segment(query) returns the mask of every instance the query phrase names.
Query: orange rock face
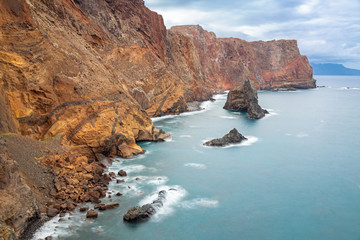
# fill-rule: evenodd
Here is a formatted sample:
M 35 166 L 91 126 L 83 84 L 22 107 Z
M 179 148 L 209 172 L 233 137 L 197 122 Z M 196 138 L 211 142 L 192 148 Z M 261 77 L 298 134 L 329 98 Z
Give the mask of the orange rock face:
M 312 73 L 312 69 L 306 57 L 301 55 L 298 48 L 296 40 L 282 40 L 265 42 L 261 41 L 255 42 L 248 42 L 240 39 L 232 38 L 216 38 L 215 34 L 204 30 L 199 26 L 176 26 L 169 29 L 170 42 L 174 45 L 170 49 L 181 49 L 181 53 L 176 55 L 181 55 L 186 57 L 178 57 L 182 63 L 175 65 L 182 67 L 188 64 L 190 71 L 190 75 L 199 81 L 205 82 L 205 86 L 210 86 L 214 84 L 219 88 L 223 90 L 228 90 L 243 83 L 246 79 L 250 79 L 259 89 L 288 88 L 288 87 L 301 88 L 315 88 L 315 82 Z M 194 48 L 189 55 L 189 48 Z
M 64 142 L 74 150 L 88 156 L 95 153 L 128 157 L 142 152 L 135 142 L 147 140 L 155 141 L 162 140 L 166 135 L 156 130 L 148 116 L 159 116 L 187 111 L 187 102 L 207 99 L 216 91 L 229 89 L 240 84 L 246 79 L 250 79 L 258 88 L 265 89 L 284 87 L 295 87 L 302 88 L 315 87 L 311 68 L 306 57 L 300 55 L 295 41 L 247 42 L 240 39 L 221 39 L 197 26 L 181 26 L 166 30 L 162 17 L 146 8 L 142 0 L 87 0 L 83 1 L 61 0 L 5 0 L 0 2 L 0 106 L 5 110 L 0 113 L 0 132 L 14 132 L 40 139 L 45 139 L 60 135 L 64 135 Z

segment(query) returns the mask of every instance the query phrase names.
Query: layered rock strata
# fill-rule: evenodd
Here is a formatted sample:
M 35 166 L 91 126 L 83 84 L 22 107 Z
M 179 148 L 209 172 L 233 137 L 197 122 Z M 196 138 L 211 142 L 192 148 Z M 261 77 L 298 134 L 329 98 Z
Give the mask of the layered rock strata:
M 235 38 L 221 39 L 197 26 L 184 26 L 174 27 L 167 31 L 160 15 L 147 9 L 142 1 L 118 0 L 103 1 L 97 0 L 76 1 L 62 0 L 47 1 L 23 0 L 5 1 L 0 2 L 0 29 L 1 33 L 0 46 L 0 104 L 4 109 L 0 115 L 0 131 L 19 133 L 37 139 L 46 139 L 62 134 L 68 145 L 89 157 L 97 153 L 127 157 L 144 152 L 135 142 L 161 140 L 166 136 L 155 128 L 148 116 L 160 116 L 188 111 L 187 102 L 206 100 L 215 92 L 232 88 L 249 79 L 259 88 L 297 87 L 301 88 L 314 87 L 311 68 L 305 56 L 301 56 L 295 41 L 248 42 Z
M 233 144 L 239 144 L 243 141 L 248 139 L 241 134 L 240 134 L 236 128 L 234 128 L 227 134 L 220 138 L 213 139 L 204 143 L 203 145 L 208 146 L 222 147 Z
M 170 58 L 175 62 L 176 70 L 183 79 L 191 79 L 190 82 L 202 82 L 205 89 L 215 85 L 218 89 L 227 90 L 243 83 L 246 79 L 250 79 L 258 89 L 288 88 L 292 87 L 297 88 L 312 88 L 316 87 L 312 69 L 308 61 L 306 56 L 302 56 L 299 51 L 296 40 L 282 40 L 263 42 L 264 41 L 249 42 L 235 38 L 217 38 L 214 33 L 206 31 L 200 26 L 187 25 L 189 26 L 176 26 L 171 28 L 168 33 L 171 51 Z
M 237 111 L 243 111 L 248 113 L 249 118 L 254 119 L 259 119 L 265 116 L 269 111 L 262 109 L 258 103 L 258 99 L 256 89 L 252 85 L 248 79 L 242 85 L 237 87 L 233 89 L 228 93 L 227 100 L 223 108 L 228 110 Z
M 268 89 L 286 87 L 306 88 L 313 87 L 312 70 L 305 56 L 301 56 L 295 41 L 248 42 L 238 39 L 221 39 L 197 26 L 182 26 L 166 30 L 161 16 L 145 7 L 142 0 L 52 0 L 2 0 L 0 7 L 0 133 L 17 133 L 38 140 L 47 140 L 59 137 L 67 153 L 54 154 L 41 160 L 43 164 L 54 171 L 56 181 L 51 195 L 54 200 L 46 205 L 48 215 L 71 209 L 79 202 L 86 201 L 97 202 L 108 179 L 101 171 L 104 167 L 101 162 L 101 158 L 118 155 L 128 157 L 145 152 L 136 142 L 145 141 L 162 141 L 169 135 L 155 128 L 149 117 L 180 113 L 188 110 L 187 102 L 208 100 L 213 93 L 238 86 L 246 79 L 250 79 L 257 88 Z M 4 183 L 11 187 L 11 178 L 5 178 Z M 20 212 L 14 219 L 23 216 Z M 1 167 L 5 167 L 6 162 L 2 162 Z M 18 203 L 14 200 L 13 207 Z

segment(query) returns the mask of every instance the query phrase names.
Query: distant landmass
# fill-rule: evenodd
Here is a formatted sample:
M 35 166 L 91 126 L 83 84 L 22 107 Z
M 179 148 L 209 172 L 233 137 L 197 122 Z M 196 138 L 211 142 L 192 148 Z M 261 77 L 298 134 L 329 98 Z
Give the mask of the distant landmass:
M 311 63 L 312 68 L 313 66 L 313 71 L 314 75 L 348 75 L 359 76 L 360 74 L 360 70 L 347 68 L 340 64 L 325 63 L 321 64 Z

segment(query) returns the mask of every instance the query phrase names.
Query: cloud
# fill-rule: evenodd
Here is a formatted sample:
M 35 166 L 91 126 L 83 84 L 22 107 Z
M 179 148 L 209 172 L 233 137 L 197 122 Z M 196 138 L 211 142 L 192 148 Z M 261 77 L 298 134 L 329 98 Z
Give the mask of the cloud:
M 289 0 L 285 1 L 275 0 L 254 0 L 250 1 L 240 0 L 171 0 L 145 0 L 146 5 L 151 9 L 163 15 L 165 23 L 168 28 L 174 25 L 195 24 L 200 24 L 207 30 L 215 32 L 220 37 L 239 37 L 249 41 L 258 40 L 287 39 L 297 39 L 301 52 L 309 57 L 310 61 L 323 62 L 328 61 L 342 63 L 350 67 L 360 68 L 360 51 L 359 47 L 360 39 L 360 0 L 344 0 L 340 1 L 334 0 L 323 1 L 317 0 Z

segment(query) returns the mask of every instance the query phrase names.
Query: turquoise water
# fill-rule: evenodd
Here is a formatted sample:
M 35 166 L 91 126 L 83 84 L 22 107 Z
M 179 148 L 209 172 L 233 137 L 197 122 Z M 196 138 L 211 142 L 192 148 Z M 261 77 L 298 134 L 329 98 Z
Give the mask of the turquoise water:
M 113 191 L 112 198 L 105 201 L 120 202 L 120 208 L 100 213 L 99 218 L 92 222 L 84 222 L 85 216 L 79 213 L 70 216 L 71 220 L 59 223 L 57 217 L 37 233 L 36 237 L 45 237 L 50 234 L 61 239 L 147 239 L 237 239 L 256 240 L 260 239 L 279 240 L 306 240 L 310 239 L 323 240 L 360 239 L 360 130 L 359 126 L 360 114 L 360 77 L 326 76 L 317 76 L 318 86 L 325 85 L 329 87 L 292 92 L 258 92 L 261 107 L 269 109 L 271 114 L 261 120 L 249 120 L 246 115 L 221 109 L 226 99 L 226 95 L 218 95 L 215 103 L 206 103 L 206 111 L 168 118 L 155 120 L 155 126 L 171 133 L 173 139 L 164 143 L 140 143 L 147 153 L 130 160 L 117 159 L 109 171 L 127 170 L 128 176 L 124 184 L 111 183 L 109 192 Z M 169 194 L 164 206 L 150 221 L 136 225 L 123 223 L 122 215 L 132 206 L 151 202 L 159 190 L 177 188 Z M 202 147 L 203 141 L 222 136 L 235 127 L 241 133 L 249 138 L 243 145 L 224 148 Z M 124 193 L 124 197 L 117 197 L 113 194 L 119 191 Z

